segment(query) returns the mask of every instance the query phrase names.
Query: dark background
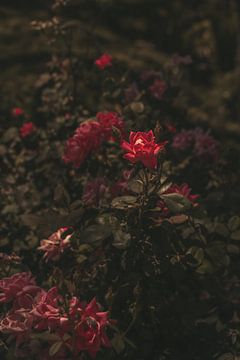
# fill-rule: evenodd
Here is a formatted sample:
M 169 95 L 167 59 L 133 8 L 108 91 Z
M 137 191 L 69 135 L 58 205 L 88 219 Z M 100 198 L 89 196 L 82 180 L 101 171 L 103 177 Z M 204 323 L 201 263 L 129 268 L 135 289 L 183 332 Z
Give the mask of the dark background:
M 221 137 L 232 142 L 237 146 L 240 133 L 239 115 L 240 61 L 240 28 L 239 13 L 240 3 L 236 0 L 219 0 L 201 1 L 173 0 L 169 1 L 123 0 L 119 1 L 109 0 L 90 1 L 73 0 L 62 15 L 70 20 L 78 20 L 79 28 L 75 35 L 75 51 L 80 53 L 83 42 L 94 40 L 91 45 L 108 52 L 118 59 L 126 63 L 130 68 L 159 69 L 173 54 L 190 55 L 193 61 L 183 85 L 184 93 L 182 101 L 188 109 L 187 117 L 194 124 L 210 127 Z M 32 30 L 30 24 L 32 20 L 45 20 L 53 14 L 48 1 L 42 0 L 29 1 L 2 0 L 0 6 L 0 16 L 1 20 L 0 31 L 0 94 L 2 101 L 1 108 L 12 106 L 17 103 L 25 104 L 34 90 L 35 81 L 43 70 L 46 62 L 49 58 L 50 48 L 45 38 Z

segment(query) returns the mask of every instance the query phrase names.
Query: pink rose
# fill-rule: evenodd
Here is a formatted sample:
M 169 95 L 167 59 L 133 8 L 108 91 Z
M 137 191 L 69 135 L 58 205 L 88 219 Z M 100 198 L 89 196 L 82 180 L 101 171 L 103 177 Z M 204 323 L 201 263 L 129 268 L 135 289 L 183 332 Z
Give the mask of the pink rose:
M 60 228 L 59 230 L 55 232 L 47 239 L 42 240 L 40 245 L 37 249 L 45 252 L 44 257 L 46 261 L 49 261 L 50 259 L 54 261 L 59 259 L 61 254 L 70 246 L 70 239 L 72 235 L 68 235 L 63 238 L 62 237 L 63 233 L 66 232 L 67 228 Z

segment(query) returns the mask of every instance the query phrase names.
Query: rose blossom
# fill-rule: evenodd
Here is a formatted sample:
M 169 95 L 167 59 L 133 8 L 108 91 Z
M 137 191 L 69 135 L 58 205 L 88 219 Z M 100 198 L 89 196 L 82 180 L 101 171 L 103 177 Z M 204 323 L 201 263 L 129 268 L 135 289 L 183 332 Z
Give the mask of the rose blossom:
M 18 108 L 13 108 L 11 111 L 12 116 L 16 118 L 21 116 L 24 115 L 24 110 L 22 108 L 16 107 Z
M 76 342 L 76 349 L 80 352 L 84 350 L 88 352 L 94 358 L 102 346 L 111 347 L 111 344 L 106 334 L 105 330 L 113 321 L 108 319 L 108 312 L 101 312 L 98 304 L 94 298 L 91 302 L 84 307 L 76 308 L 80 316 L 79 320 L 76 324 L 75 328 Z
M 63 240 L 62 236 L 64 232 L 66 232 L 67 228 L 60 228 L 59 230 L 55 232 L 47 239 L 42 240 L 40 245 L 37 249 L 45 252 L 44 256 L 44 260 L 49 261 L 50 259 L 54 261 L 59 259 L 61 254 L 65 251 L 64 250 L 70 246 L 70 239 L 72 235 L 66 235 Z
M 142 162 L 147 168 L 151 169 L 155 169 L 157 166 L 157 159 L 159 152 L 163 150 L 166 142 L 161 143 L 159 144 L 155 143 L 155 137 L 152 130 L 148 132 L 130 132 L 130 142 L 123 141 L 121 145 L 122 149 L 127 153 L 123 157 L 128 160 L 132 163 Z
M 72 162 L 75 167 L 79 167 L 89 154 L 91 152 L 97 149 L 100 145 L 102 140 L 101 137 L 101 131 L 99 122 L 92 120 L 88 120 L 90 121 L 83 122 L 77 129 L 72 137 L 68 139 L 65 149 L 63 159 L 67 163 Z
M 3 303 L 9 302 L 15 299 L 23 294 L 30 293 L 36 289 L 35 281 L 31 274 L 32 273 L 23 272 L 21 273 L 17 273 L 7 278 L 3 278 L 0 282 L 0 304 Z
M 63 312 L 59 304 L 63 299 L 58 293 L 56 286 L 47 291 L 43 290 L 36 296 L 31 312 L 30 312 L 33 317 L 34 316 L 35 321 L 34 322 L 34 329 L 41 331 L 48 329 L 52 331 L 57 331 L 62 334 L 68 330 L 68 320 L 67 316 Z
M 36 131 L 36 129 L 35 125 L 31 122 L 25 122 L 21 127 L 19 131 L 20 132 L 20 136 L 23 138 L 27 137 L 28 136 Z
M 89 154 L 97 150 L 104 141 L 108 141 L 112 139 L 112 128 L 116 127 L 122 135 L 124 124 L 123 119 L 118 116 L 116 112 L 99 112 L 96 117 L 97 117 L 97 121 L 93 120 L 89 120 L 82 123 L 77 129 L 72 137 L 68 139 L 65 148 L 63 159 L 65 163 L 72 163 L 77 168 L 84 162 Z
M 104 54 L 99 58 L 95 61 L 95 65 L 100 69 L 102 70 L 106 68 L 107 67 L 111 67 L 112 65 L 112 56 L 109 55 L 105 53 L 106 54 Z

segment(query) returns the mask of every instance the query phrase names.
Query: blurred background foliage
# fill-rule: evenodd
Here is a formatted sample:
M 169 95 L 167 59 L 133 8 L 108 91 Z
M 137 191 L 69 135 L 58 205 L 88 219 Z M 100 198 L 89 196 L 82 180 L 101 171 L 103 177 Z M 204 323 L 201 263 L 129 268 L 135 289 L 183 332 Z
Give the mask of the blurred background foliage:
M 200 125 L 212 127 L 217 134 L 235 147 L 240 134 L 239 114 L 240 37 L 240 3 L 236 0 L 213 0 L 207 1 L 185 0 L 173 0 L 169 1 L 157 0 L 72 0 L 62 15 L 77 29 L 73 33 L 73 46 L 72 51 L 78 54 L 93 46 L 100 51 L 107 51 L 119 60 L 125 62 L 131 69 L 159 69 L 173 54 L 190 55 L 193 61 L 188 70 L 188 76 L 183 79 L 182 90 L 176 100 L 177 106 L 182 108 L 187 121 Z M 35 20 L 46 20 L 53 15 L 48 1 L 42 0 L 29 1 L 25 0 L 1 0 L 0 9 L 1 22 L 0 27 L 0 64 L 1 68 L 0 83 L 1 109 L 6 109 L 16 104 L 24 106 L 31 102 L 30 98 L 34 90 L 36 79 L 43 69 L 45 63 L 50 57 L 50 50 L 53 44 L 48 44 L 45 38 L 30 29 L 30 21 Z

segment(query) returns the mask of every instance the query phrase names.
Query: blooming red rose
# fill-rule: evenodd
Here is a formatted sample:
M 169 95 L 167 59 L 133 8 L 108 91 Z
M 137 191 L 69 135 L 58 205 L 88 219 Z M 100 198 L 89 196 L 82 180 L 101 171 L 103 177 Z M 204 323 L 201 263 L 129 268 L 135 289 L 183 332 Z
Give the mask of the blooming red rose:
M 27 122 L 23 124 L 19 131 L 20 131 L 20 136 L 23 138 L 28 136 L 36 131 L 36 129 L 35 125 L 31 122 Z
M 112 56 L 109 56 L 111 55 L 104 53 L 106 54 L 104 54 L 99 58 L 95 61 L 95 64 L 98 68 L 102 70 L 106 68 L 107 67 L 111 67 L 112 65 Z
M 76 349 L 80 352 L 85 350 L 93 357 L 95 357 L 101 346 L 110 347 L 112 346 L 105 332 L 106 328 L 113 321 L 108 319 L 108 312 L 101 312 L 98 304 L 95 298 L 84 308 L 79 308 L 81 316 L 78 322 L 75 327 L 76 341 Z
M 16 107 L 18 108 L 13 108 L 11 111 L 12 116 L 16 118 L 21 116 L 24 115 L 24 110 L 22 108 Z
M 54 261 L 59 259 L 60 255 L 64 252 L 64 250 L 70 246 L 70 239 L 72 235 L 68 235 L 63 238 L 62 237 L 63 233 L 68 229 L 66 228 L 60 228 L 59 230 L 55 232 L 47 239 L 42 240 L 41 242 L 41 246 L 38 247 L 38 250 L 41 250 L 45 252 L 44 257 L 48 262 L 51 258 Z
M 121 145 L 122 149 L 127 153 L 123 157 L 128 160 L 132 163 L 142 162 L 147 168 L 151 169 L 155 169 L 157 166 L 157 159 L 159 152 L 163 150 L 165 145 L 168 142 L 165 142 L 158 144 L 155 141 L 155 137 L 152 130 L 148 132 L 130 132 L 130 142 L 123 141 Z

